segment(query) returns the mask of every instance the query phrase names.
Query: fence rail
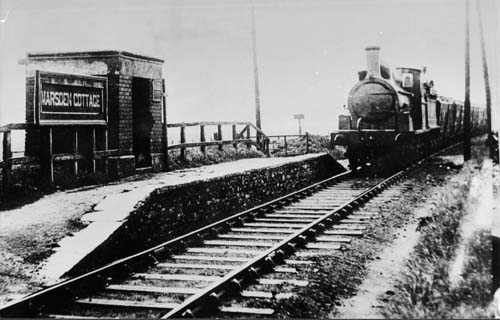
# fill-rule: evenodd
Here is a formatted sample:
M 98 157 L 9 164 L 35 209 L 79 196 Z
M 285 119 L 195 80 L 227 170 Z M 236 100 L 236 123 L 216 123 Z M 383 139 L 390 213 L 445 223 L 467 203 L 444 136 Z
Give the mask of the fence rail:
M 24 130 L 30 127 L 32 125 L 25 123 L 12 123 L 6 125 L 0 126 L 0 131 L 1 133 L 5 132 L 9 132 L 13 130 Z
M 41 173 L 50 183 L 54 183 L 54 162 L 73 161 L 72 170 L 76 178 L 79 171 L 79 161 L 90 160 L 92 173 L 96 173 L 96 160 L 105 160 L 104 169 L 107 175 L 107 165 L 109 157 L 123 155 L 118 149 L 108 150 L 108 132 L 104 127 L 104 150 L 96 150 L 96 128 L 91 127 L 90 151 L 79 150 L 79 128 L 74 127 L 71 140 L 72 147 L 64 153 L 53 153 L 53 127 L 43 128 L 44 142 L 40 147 L 40 154 L 33 156 L 13 156 L 11 143 L 13 130 L 26 130 L 32 128 L 43 129 L 32 124 L 20 123 L 14 123 L 0 126 L 0 137 L 3 141 L 2 156 L 0 160 L 0 169 L 2 173 L 2 192 L 9 190 L 12 185 L 12 172 L 13 166 L 20 165 L 39 164 Z M 204 154 L 207 146 L 217 146 L 221 151 L 224 145 L 233 145 L 234 149 L 241 143 L 246 144 L 248 148 L 254 146 L 269 156 L 269 137 L 251 122 L 215 122 L 205 121 L 203 122 L 177 123 L 167 124 L 163 127 L 165 131 L 162 135 L 165 155 L 168 150 L 180 149 L 180 157 L 185 159 L 186 149 L 199 147 Z M 167 145 L 166 134 L 167 128 L 180 128 L 180 143 Z M 199 127 L 199 142 L 186 142 L 186 136 L 185 131 L 187 127 Z M 217 127 L 214 141 L 207 141 L 205 129 L 210 126 Z M 222 139 L 223 126 L 231 126 L 232 139 Z
M 0 162 L 0 167 L 2 170 L 2 189 L 6 190 L 10 187 L 11 183 L 11 173 L 13 165 L 26 164 L 33 163 L 39 160 L 37 157 L 13 157 L 13 153 L 11 147 L 11 134 L 12 130 L 25 130 L 30 126 L 25 123 L 14 123 L 12 124 L 8 124 L 0 127 L 0 133 L 3 134 L 2 143 L 2 158 Z
M 201 122 L 193 122 L 185 123 L 187 122 L 177 123 L 171 123 L 167 124 L 167 128 L 182 127 L 197 126 L 204 125 L 208 126 L 213 125 L 213 126 L 220 125 L 242 125 L 246 126 L 247 125 L 252 125 L 253 127 L 253 124 L 249 122 L 211 122 L 203 121 Z
M 286 156 L 297 155 L 297 153 L 293 153 L 293 154 L 289 152 L 289 142 L 291 142 L 291 138 L 299 139 L 304 138 L 305 145 L 305 149 L 304 153 L 309 153 L 310 149 L 310 136 L 308 132 L 303 135 L 271 135 L 267 136 L 269 139 L 269 153 L 277 156 L 281 155 L 280 151 L 283 150 L 283 155 Z M 279 148 L 281 139 L 283 139 L 283 149 Z M 275 148 L 275 145 L 278 145 L 278 148 Z
M 2 191 L 8 191 L 12 184 L 12 167 L 15 165 L 40 164 L 42 175 L 47 176 L 50 183 L 54 182 L 54 162 L 69 161 L 73 161 L 73 171 L 75 176 L 78 176 L 79 167 L 78 160 L 92 160 L 92 172 L 96 174 L 96 160 L 102 159 L 106 162 L 105 171 L 107 168 L 108 157 L 112 156 L 119 155 L 119 150 L 108 150 L 107 139 L 107 131 L 105 131 L 106 140 L 104 150 L 96 150 L 95 132 L 95 128 L 92 128 L 91 154 L 82 154 L 78 148 L 78 127 L 73 132 L 73 152 L 67 153 L 53 153 L 52 138 L 52 128 L 48 128 L 48 145 L 45 146 L 47 150 L 43 150 L 45 154 L 38 156 L 20 156 L 14 157 L 12 152 L 11 137 L 13 130 L 26 130 L 35 126 L 31 124 L 21 123 L 12 123 L 0 127 L 0 132 L 3 136 L 2 141 L 2 158 L 0 162 L 0 168 L 2 171 Z

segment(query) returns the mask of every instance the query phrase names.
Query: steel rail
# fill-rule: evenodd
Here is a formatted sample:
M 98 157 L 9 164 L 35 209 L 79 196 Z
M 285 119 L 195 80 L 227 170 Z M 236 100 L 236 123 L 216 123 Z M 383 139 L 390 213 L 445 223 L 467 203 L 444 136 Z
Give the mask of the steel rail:
M 343 218 L 351 211 L 357 208 L 382 191 L 386 189 L 388 185 L 398 180 L 406 171 L 406 169 L 393 175 L 374 186 L 361 193 L 353 199 L 347 201 L 338 208 L 332 210 L 300 229 L 295 233 L 287 237 L 274 246 L 264 252 L 242 266 L 234 270 L 225 276 L 219 281 L 215 282 L 198 293 L 190 297 L 178 306 L 162 316 L 162 319 L 170 318 L 189 317 L 193 317 L 209 304 L 212 307 L 219 305 L 220 298 L 227 293 L 236 289 L 240 289 L 243 283 L 253 279 L 261 272 L 273 267 L 281 261 L 299 246 L 307 243 L 307 238 L 311 238 L 318 232 L 327 226 Z
M 112 280 L 124 277 L 140 267 L 152 265 L 160 259 L 170 256 L 173 249 L 184 247 L 190 242 L 198 242 L 210 234 L 217 233 L 223 229 L 231 227 L 236 223 L 242 223 L 243 218 L 253 218 L 269 209 L 274 209 L 287 203 L 292 202 L 295 198 L 303 196 L 336 181 L 344 179 L 353 173 L 350 169 L 346 171 L 265 203 L 236 214 L 150 248 L 130 256 L 117 260 L 97 269 L 53 285 L 0 307 L 0 317 L 31 317 L 40 315 L 45 307 L 55 303 L 59 304 L 70 299 L 95 292 L 103 288 Z
M 0 317 L 30 317 L 43 315 L 46 306 L 61 305 L 66 302 L 71 303 L 73 299 L 94 293 L 104 288 L 111 281 L 127 277 L 131 273 L 143 267 L 154 265 L 158 260 L 172 256 L 175 250 L 203 241 L 205 237 L 213 235 L 243 222 L 245 218 L 252 218 L 278 208 L 304 196 L 309 195 L 331 183 L 346 178 L 356 171 L 346 171 L 339 174 L 278 198 L 226 218 L 133 255 L 117 260 L 97 269 L 76 277 L 60 282 L 34 293 L 0 307 Z M 164 317 L 192 315 L 203 309 L 203 303 L 197 306 L 196 303 L 205 299 L 217 300 L 229 290 L 228 283 L 238 289 L 244 281 L 248 279 L 246 272 L 256 276 L 262 271 L 273 266 L 289 252 L 325 227 L 325 223 L 330 224 L 347 214 L 351 210 L 358 207 L 374 195 L 384 190 L 388 183 L 421 163 L 425 160 L 459 144 L 459 142 L 423 158 L 419 161 L 362 193 L 353 200 L 345 202 L 341 207 L 331 211 L 283 240 L 278 245 L 258 256 L 257 260 L 245 264 L 247 272 L 241 268 L 234 271 L 224 277 L 225 281 L 221 281 L 209 287 L 200 294 L 191 297 L 178 307 L 165 314 Z
M 244 284 L 256 278 L 261 273 L 272 268 L 284 260 L 286 256 L 291 255 L 299 246 L 303 245 L 311 238 L 326 227 L 335 223 L 344 218 L 350 213 L 384 190 L 390 185 L 400 181 L 405 177 L 415 168 L 426 160 L 443 152 L 457 145 L 458 144 L 454 144 L 425 157 L 385 179 L 376 185 L 369 188 L 353 199 L 347 201 L 339 207 L 330 211 L 296 232 L 288 236 L 277 244 L 265 251 L 242 266 L 234 270 L 225 276 L 220 280 L 215 282 L 198 293 L 193 295 L 187 299 L 181 304 L 162 316 L 162 319 L 186 317 L 193 317 L 208 307 L 214 308 L 220 306 L 220 298 L 227 294 L 236 290 L 240 291 Z

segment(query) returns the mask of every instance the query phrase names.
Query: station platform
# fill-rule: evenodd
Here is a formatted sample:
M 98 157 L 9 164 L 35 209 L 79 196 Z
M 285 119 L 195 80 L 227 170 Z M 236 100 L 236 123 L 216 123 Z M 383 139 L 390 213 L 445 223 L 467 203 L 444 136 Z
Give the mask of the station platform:
M 0 231 L 13 232 L 12 228 L 26 228 L 32 230 L 34 239 L 42 239 L 44 235 L 36 235 L 37 232 L 51 233 L 44 228 L 34 228 L 34 226 L 53 223 L 55 228 L 57 243 L 52 254 L 42 262 L 42 266 L 38 271 L 38 276 L 47 285 L 57 282 L 61 277 L 110 238 L 113 234 L 118 233 L 123 224 L 129 219 L 129 215 L 156 190 L 173 190 L 179 186 L 202 181 L 223 181 L 224 177 L 239 176 L 249 176 L 260 171 L 273 169 L 277 170 L 275 178 L 281 181 L 288 177 L 288 171 L 280 169 L 292 165 L 299 170 L 311 170 L 310 163 L 317 163 L 317 159 L 329 158 L 328 163 L 337 162 L 325 153 L 318 153 L 284 158 L 259 158 L 245 159 L 189 169 L 153 174 L 145 180 L 140 180 L 136 177 L 130 177 L 117 182 L 99 186 L 85 187 L 55 193 L 44 197 L 38 201 L 18 209 L 0 213 Z M 69 220 L 76 221 L 87 225 L 73 233 L 64 228 Z M 17 225 L 13 226 L 11 221 L 16 221 Z

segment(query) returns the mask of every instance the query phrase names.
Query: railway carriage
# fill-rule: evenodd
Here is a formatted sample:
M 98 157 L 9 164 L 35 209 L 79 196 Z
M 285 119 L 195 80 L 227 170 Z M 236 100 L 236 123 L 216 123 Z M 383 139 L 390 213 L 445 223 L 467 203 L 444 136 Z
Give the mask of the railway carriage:
M 380 64 L 379 55 L 380 47 L 366 47 L 367 57 L 367 69 L 358 73 L 359 80 L 349 92 L 348 101 L 349 115 L 340 115 L 339 120 L 339 130 L 331 134 L 332 146 L 339 145 L 347 146 L 346 156 L 349 160 L 351 170 L 362 167 L 374 170 L 381 168 L 391 169 L 404 166 L 437 148 L 460 140 L 463 134 L 463 118 L 464 108 L 463 103 L 450 98 L 438 96 L 432 80 L 426 79 L 426 68 L 396 68 L 393 73 L 387 66 Z M 484 131 L 486 118 L 484 109 L 473 106 L 471 110 L 472 124 L 472 133 L 477 134 Z

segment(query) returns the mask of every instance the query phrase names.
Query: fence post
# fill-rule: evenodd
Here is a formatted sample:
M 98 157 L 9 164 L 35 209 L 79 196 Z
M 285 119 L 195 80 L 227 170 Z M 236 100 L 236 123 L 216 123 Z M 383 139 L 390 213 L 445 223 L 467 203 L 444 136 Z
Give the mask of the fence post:
M 246 127 L 246 134 L 247 140 L 250 140 L 250 127 L 248 124 Z M 251 144 L 249 143 L 247 143 L 247 148 L 249 149 L 251 148 Z
M 168 155 L 168 129 L 167 122 L 166 101 L 166 92 L 165 79 L 162 79 L 162 116 L 163 120 L 162 127 L 162 143 L 164 166 L 164 171 L 167 171 L 169 166 L 168 167 L 169 162 Z
M 40 169 L 41 175 L 51 185 L 54 181 L 54 176 L 53 153 L 53 128 L 49 127 L 47 128 L 45 127 L 40 129 L 41 136 L 40 157 Z
M 309 133 L 307 132 L 305 133 L 306 141 L 306 154 L 310 153 L 309 152 Z
M 270 152 L 269 147 L 270 141 L 269 137 L 265 137 L 264 140 L 265 149 L 265 153 L 267 157 L 270 157 Z
M 5 131 L 3 137 L 3 159 L 4 165 L 2 175 L 2 182 L 3 190 L 4 192 L 10 189 L 11 181 L 11 165 L 10 160 L 7 160 L 12 157 L 11 144 L 11 131 Z
M 73 148 L 73 152 L 76 157 L 78 153 L 78 129 L 76 126 L 74 132 Z M 75 158 L 73 162 L 73 166 L 75 178 L 78 174 L 78 159 Z
M 284 142 L 285 152 L 285 156 L 287 156 L 287 137 L 285 134 L 284 138 Z
M 444 125 L 441 127 L 443 128 L 442 139 L 441 144 L 442 142 L 442 146 L 446 145 L 449 132 L 448 129 L 448 105 L 446 109 L 443 113 L 444 117 Z
M 96 151 L 96 129 L 94 126 L 92 129 L 92 168 L 93 174 L 95 174 L 97 170 L 96 165 L 96 159 L 95 155 Z
M 205 125 L 201 124 L 200 124 L 200 142 L 202 142 L 202 143 L 206 141 L 205 134 Z M 201 145 L 200 148 L 201 152 L 205 154 L 206 150 L 206 146 L 205 145 Z
M 183 124 L 180 128 L 180 143 L 183 144 L 185 143 L 185 125 Z M 180 156 L 181 160 L 185 160 L 185 147 L 181 147 L 180 152 Z
M 104 149 L 106 151 L 108 151 L 108 129 L 106 128 L 104 128 L 104 144 L 105 142 Z M 106 156 L 104 162 L 104 167 L 105 165 L 104 171 L 105 169 L 105 174 L 107 177 L 109 172 L 108 169 L 108 162 L 109 164 L 108 158 L 110 157 Z
M 232 137 L 233 141 L 237 140 L 238 139 L 236 129 L 236 125 L 233 124 L 232 127 Z M 237 148 L 237 143 L 235 142 L 234 141 L 233 146 L 236 150 Z
M 51 126 L 49 129 L 49 146 L 48 153 L 49 167 L 50 173 L 49 171 L 50 177 L 50 182 L 53 183 L 54 183 L 54 170 L 53 151 L 53 129 Z
M 222 125 L 219 124 L 218 127 L 218 136 L 217 136 L 219 141 L 220 141 L 224 140 L 222 138 Z M 219 151 L 222 151 L 223 149 L 223 145 L 221 142 L 218 147 Z

